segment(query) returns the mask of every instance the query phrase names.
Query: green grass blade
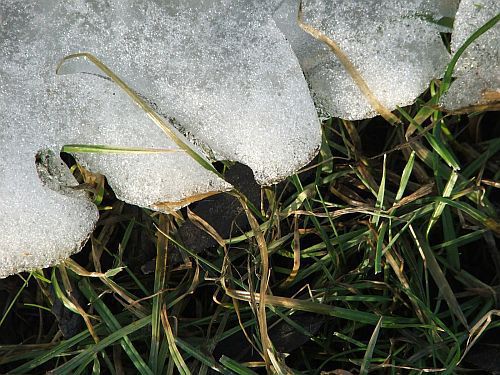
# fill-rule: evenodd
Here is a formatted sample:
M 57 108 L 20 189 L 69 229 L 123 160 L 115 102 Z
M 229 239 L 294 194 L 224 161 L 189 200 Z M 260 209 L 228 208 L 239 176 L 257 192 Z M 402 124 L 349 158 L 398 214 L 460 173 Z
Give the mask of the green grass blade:
M 487 162 L 492 156 L 500 152 L 500 138 L 495 138 L 489 143 L 487 148 L 485 152 L 484 152 L 478 157 L 474 160 L 463 170 L 462 175 L 465 179 L 469 179 L 473 177 Z
M 395 197 L 395 203 L 399 202 L 403 196 L 409 181 L 411 174 L 413 170 L 415 159 L 415 153 L 413 150 L 404 168 L 400 181 L 399 185 L 398 190 Z
M 376 274 L 380 273 L 382 268 L 381 263 L 382 259 L 382 255 L 384 247 L 384 242 L 385 236 L 388 228 L 388 224 L 389 223 L 385 222 L 380 226 L 378 233 L 377 243 L 376 248 L 376 254 L 375 259 L 374 270 L 375 274 Z
M 375 347 L 379 334 L 382 323 L 383 318 L 381 316 L 372 334 L 367 347 L 366 350 L 361 367 L 359 374 L 362 375 L 367 375 L 369 371 L 370 364 L 373 354 Z
M 469 204 L 461 201 L 456 201 L 451 198 L 441 197 L 435 197 L 434 200 L 443 202 L 450 206 L 454 207 L 470 216 L 481 224 L 485 227 L 493 231 L 498 234 L 500 231 L 500 223 L 496 221 L 496 218 L 492 218 L 485 213 L 475 208 Z
M 151 343 L 149 361 L 149 365 L 157 373 L 161 373 L 165 363 L 159 362 L 159 352 L 162 341 L 161 312 L 161 307 L 163 303 L 163 293 L 166 283 L 167 261 L 167 250 L 168 242 L 166 238 L 159 233 L 156 245 L 157 254 L 156 255 L 155 274 L 152 306 L 151 339 Z M 166 215 L 161 215 L 159 225 L 167 233 L 169 224 L 165 216 Z
M 422 237 L 420 233 L 415 229 L 413 225 L 410 225 L 410 231 L 420 252 L 424 258 L 427 267 L 439 289 L 441 295 L 445 300 L 453 313 L 465 327 L 468 327 L 467 321 L 459 304 L 444 274 L 435 257 L 433 252 L 430 248 L 426 239 Z
M 82 332 L 67 340 L 62 341 L 60 344 L 43 353 L 42 353 L 30 361 L 25 363 L 11 371 L 10 373 L 15 374 L 22 374 L 27 372 L 31 372 L 36 368 L 41 366 L 47 362 L 61 356 L 77 345 L 81 343 L 90 337 L 90 333 L 88 330 Z
M 220 359 L 220 363 L 224 365 L 224 366 L 238 375 L 257 375 L 257 373 L 244 366 L 230 358 L 227 357 L 223 355 Z
M 386 184 L 386 161 L 388 155 L 384 154 L 382 170 L 382 176 L 377 195 L 377 200 L 375 206 L 377 210 L 372 218 L 372 222 L 378 229 L 378 236 L 376 240 L 377 242 L 375 253 L 375 259 L 374 270 L 375 274 L 381 273 L 381 267 L 382 253 L 385 236 L 387 228 L 387 222 L 382 223 L 379 227 L 380 217 L 380 213 L 384 208 L 384 203 Z
M 56 276 L 56 271 L 54 267 L 52 274 L 51 281 L 52 285 L 56 296 L 63 304 L 66 308 L 74 313 L 79 315 L 81 313 L 78 309 L 74 304 L 66 295 L 62 290 L 59 284 L 58 280 Z
M 191 373 L 182 356 L 177 347 L 175 337 L 171 328 L 170 324 L 168 320 L 167 311 L 164 305 L 161 314 L 161 319 L 167 339 L 170 355 L 174 362 L 177 369 L 181 375 L 190 375 Z
M 426 236 L 429 237 L 430 232 L 434 224 L 438 221 L 446 206 L 446 203 L 443 201 L 437 201 L 434 211 L 429 221 L 426 232 Z M 458 179 L 458 173 L 452 171 L 449 179 L 443 191 L 442 196 L 445 198 L 449 198 L 452 194 L 453 190 Z
M 454 69 L 458 61 L 467 48 L 478 38 L 486 32 L 497 24 L 500 19 L 500 13 L 499 13 L 488 21 L 471 35 L 460 47 L 453 56 L 450 62 L 447 67 L 440 89 L 440 96 L 447 92 L 451 84 Z
M 122 328 L 118 321 L 113 314 L 95 292 L 87 278 L 83 278 L 79 283 L 80 289 L 85 296 L 93 305 L 107 327 L 109 328 L 110 332 L 119 332 Z M 139 372 L 141 374 L 148 375 L 152 375 L 153 371 L 148 366 L 137 350 L 128 336 L 124 335 L 121 339 L 121 345 L 128 356 Z
M 95 355 L 94 358 L 90 357 L 86 362 L 81 364 L 74 372 L 73 374 L 76 375 L 85 374 L 83 373 L 88 373 L 87 369 L 91 363 L 93 363 L 95 364 L 96 359 Z M 94 371 L 92 371 L 92 374 L 94 374 Z
M 379 212 L 383 210 L 384 208 L 384 203 L 386 184 L 386 162 L 387 156 L 388 155 L 384 154 L 382 174 L 381 182 L 380 183 L 379 190 L 377 194 L 377 198 L 375 206 L 378 210 Z M 380 216 L 376 215 L 372 218 L 373 225 L 374 224 L 377 228 L 380 220 Z
M 88 153 L 111 154 L 146 154 L 165 153 L 169 153 L 184 152 L 184 150 L 178 149 L 145 148 L 141 147 L 112 146 L 110 145 L 96 145 L 74 144 L 69 144 L 62 147 L 62 152 L 71 153 Z
M 199 361 L 203 364 L 216 371 L 223 374 L 232 375 L 233 373 L 216 362 L 213 358 L 208 356 L 198 349 L 189 344 L 188 342 L 177 337 L 176 336 L 175 341 L 176 345 L 188 354 Z
M 31 278 L 32 275 L 31 272 L 27 279 L 22 279 L 25 281 L 24 282 L 21 288 L 19 288 L 19 289 L 7 308 L 3 313 L 2 317 L 0 320 L 0 327 L 3 325 L 9 313 L 12 309 L 16 303 L 22 292 L 28 285 L 28 283 Z
M 457 237 L 451 240 L 443 242 L 439 244 L 434 245 L 430 248 L 433 250 L 437 250 L 446 248 L 450 246 L 463 247 L 480 239 L 487 231 L 486 229 L 479 229 L 462 236 Z
M 118 341 L 122 340 L 125 337 L 143 328 L 149 324 L 152 317 L 148 316 L 134 322 L 111 333 L 96 344 L 90 346 L 82 352 L 64 364 L 55 369 L 50 372 L 54 375 L 63 375 L 70 374 L 79 366 L 95 356 L 96 353 L 101 351 Z
M 402 114 L 405 119 L 407 120 L 421 132 L 429 143 L 434 151 L 445 161 L 448 166 L 455 170 L 460 170 L 460 166 L 457 159 L 453 153 L 441 140 L 430 133 L 425 131 L 424 130 L 421 125 L 416 122 L 403 108 L 397 107 L 398 111 Z

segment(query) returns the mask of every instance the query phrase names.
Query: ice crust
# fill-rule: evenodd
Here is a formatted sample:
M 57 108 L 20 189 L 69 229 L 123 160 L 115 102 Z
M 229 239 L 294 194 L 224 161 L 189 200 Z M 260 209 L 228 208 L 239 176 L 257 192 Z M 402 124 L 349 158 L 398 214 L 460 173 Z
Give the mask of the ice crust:
M 147 87 L 140 91 L 153 98 L 163 112 L 171 114 L 202 142 L 209 146 L 219 160 L 236 160 L 251 167 L 258 182 L 265 185 L 279 181 L 310 161 L 317 151 L 320 143 L 320 129 L 315 109 L 302 73 L 292 50 L 270 16 L 266 16 L 253 2 L 239 0 L 210 2 L 205 3 L 203 11 L 181 11 L 166 22 L 170 29 L 164 27 L 164 22 L 149 22 L 144 26 L 140 22 L 141 35 L 151 35 L 151 39 L 158 37 L 162 42 L 162 48 L 152 48 L 154 54 L 168 51 L 167 70 L 161 65 L 154 74 L 156 87 L 151 90 Z M 191 31 L 196 24 L 196 32 Z
M 79 0 L 69 2 L 2 0 L 0 7 L 0 276 L 57 263 L 79 249 L 95 225 L 98 212 L 83 193 L 63 187 L 76 184 L 57 157 L 62 145 L 71 143 L 164 148 L 177 148 L 125 94 L 89 63 L 71 64 L 70 69 L 91 74 L 55 75 L 55 67 L 61 58 L 71 53 L 87 51 L 98 57 L 159 111 L 182 125 L 179 129 L 217 159 L 235 160 L 250 166 L 260 184 L 271 184 L 293 173 L 313 158 L 321 141 L 319 122 L 297 59 L 268 11 L 255 2 L 236 0 L 199 1 Z M 185 154 L 177 152 L 167 154 L 127 155 L 77 154 L 77 159 L 92 171 L 105 174 L 118 197 L 132 204 L 158 209 L 161 202 L 181 202 L 190 196 L 229 189 L 230 185 L 199 166 Z M 42 181 L 35 165 L 35 155 L 41 150 L 51 151 L 59 178 L 44 174 L 49 181 Z
M 484 95 L 489 92 L 496 93 L 497 98 L 500 94 L 500 23 L 495 26 L 482 35 L 466 49 L 458 61 L 454 71 L 455 80 L 442 100 L 443 107 L 451 111 L 460 111 L 471 107 L 488 103 L 488 97 Z M 452 52 L 455 53 L 461 46 L 475 31 L 500 12 L 500 2 L 493 0 L 462 0 L 456 16 L 451 43 Z
M 393 110 L 398 106 L 410 105 L 428 86 L 432 79 L 440 76 L 449 61 L 449 56 L 439 34 L 439 27 L 425 19 L 424 14 L 436 14 L 436 18 L 440 18 L 442 12 L 453 13 L 453 4 L 448 6 L 443 2 L 442 7 L 422 0 L 403 1 L 397 0 L 375 0 L 355 1 L 333 0 L 329 1 L 317 0 L 303 0 L 304 21 L 318 29 L 337 42 L 359 71 L 376 97 L 389 109 Z M 274 17 L 278 25 L 288 39 L 300 62 L 309 84 L 316 104 L 332 116 L 352 120 L 357 120 L 372 117 L 377 115 L 338 60 L 327 47 L 302 31 L 296 23 L 299 0 L 285 0 L 277 10 Z

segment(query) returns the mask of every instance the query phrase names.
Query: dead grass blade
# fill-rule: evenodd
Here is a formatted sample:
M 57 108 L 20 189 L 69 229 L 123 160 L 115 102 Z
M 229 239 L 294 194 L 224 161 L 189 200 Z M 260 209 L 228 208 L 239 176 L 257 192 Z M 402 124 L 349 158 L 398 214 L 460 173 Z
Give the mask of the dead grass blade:
M 72 307 L 77 310 L 75 312 L 79 314 L 83 319 L 87 328 L 93 339 L 95 343 L 98 343 L 100 340 L 95 330 L 93 325 L 90 320 L 91 316 L 82 308 L 73 294 L 73 289 L 64 265 L 57 266 L 58 267 L 65 290 L 67 297 L 71 303 Z M 53 281 L 57 279 L 54 274 Z M 58 283 L 56 282 L 54 285 Z
M 167 279 L 167 266 L 168 244 L 168 238 L 160 234 L 163 232 L 168 234 L 170 230 L 170 223 L 166 215 L 161 214 L 159 218 L 159 226 L 161 230 L 157 232 L 156 249 L 156 262 L 155 266 L 154 295 L 152 302 L 151 315 L 151 343 L 149 357 L 149 366 L 156 371 L 160 371 L 161 365 L 159 359 L 162 340 L 160 319 L 161 311 L 164 299 L 164 294 L 160 292 L 166 287 Z
M 167 212 L 170 214 L 172 213 L 180 207 L 186 206 L 190 204 L 209 197 L 220 193 L 218 190 L 213 192 L 209 192 L 201 194 L 194 195 L 179 201 L 169 202 L 157 202 L 152 205 L 152 208 L 162 211 Z
M 463 353 L 459 363 L 464 359 L 467 354 L 491 323 L 494 316 L 500 317 L 500 310 L 491 310 L 484 315 L 470 330 L 466 348 Z
M 207 222 L 188 208 L 187 209 L 187 214 L 190 221 L 196 226 L 200 229 L 204 231 L 212 237 L 221 247 L 226 248 L 226 244 L 224 240 L 214 228 Z
M 324 43 L 329 47 L 339 60 L 365 97 L 371 106 L 387 121 L 392 124 L 396 124 L 401 121 L 379 101 L 373 93 L 358 70 L 336 42 L 317 29 L 307 24 L 303 20 L 303 13 L 302 0 L 299 7 L 298 19 L 297 19 L 299 26 L 306 32 L 316 39 Z
M 295 215 L 294 220 L 293 243 L 293 266 L 291 271 L 288 277 L 283 282 L 280 286 L 281 288 L 285 288 L 293 282 L 297 275 L 300 268 L 300 262 L 301 258 L 300 253 L 300 233 L 298 229 L 298 217 L 299 216 Z
M 269 356 L 269 350 L 274 350 L 268 334 L 266 310 L 266 299 L 268 295 L 269 261 L 269 257 L 267 245 L 264 235 L 255 217 L 249 207 L 246 197 L 238 192 L 232 192 L 238 199 L 244 210 L 251 227 L 259 248 L 261 265 L 261 277 L 258 310 L 259 333 L 260 333 L 262 344 L 262 349 L 268 372 L 271 364 Z
M 112 154 L 146 154 L 169 153 L 184 152 L 184 150 L 178 149 L 151 148 L 137 147 L 114 146 L 110 145 L 95 145 L 73 144 L 63 145 L 61 152 L 74 153 L 89 153 Z
M 175 340 L 174 334 L 170 325 L 168 318 L 166 306 L 163 306 L 161 313 L 161 319 L 165 332 L 167 339 L 169 352 L 180 374 L 185 375 L 190 375 L 191 373 L 189 369 L 177 347 Z

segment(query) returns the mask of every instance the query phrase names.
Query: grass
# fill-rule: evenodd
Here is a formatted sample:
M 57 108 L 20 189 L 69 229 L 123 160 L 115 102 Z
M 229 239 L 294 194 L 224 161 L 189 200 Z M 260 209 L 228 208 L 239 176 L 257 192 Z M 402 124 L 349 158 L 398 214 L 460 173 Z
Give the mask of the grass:
M 198 216 L 195 210 L 168 215 L 128 206 L 116 200 L 101 178 L 92 178 L 77 165 L 73 169 L 83 183 L 93 183 L 102 218 L 83 252 L 55 268 L 12 277 L 0 283 L 1 304 L 0 371 L 5 373 L 104 374 L 138 373 L 143 374 L 253 374 L 266 372 L 312 374 L 343 369 L 355 373 L 440 373 L 447 374 L 464 373 L 470 364 L 464 357 L 488 331 L 498 330 L 498 291 L 500 267 L 497 243 L 500 232 L 498 205 L 500 137 L 494 115 L 485 111 L 463 116 L 444 113 L 435 105 L 451 80 L 451 72 L 443 82 L 435 81 L 415 105 L 393 112 L 388 123 L 380 118 L 353 123 L 333 118 L 323 122 L 323 142 L 319 156 L 306 168 L 279 185 L 262 189 L 263 205 L 256 208 L 238 191 L 232 192 L 241 204 L 249 226 L 224 239 L 205 218 Z M 210 235 L 218 244 L 200 254 L 183 245 L 177 229 L 189 220 Z M 65 339 L 52 312 L 56 309 L 64 311 L 58 320 L 73 332 Z M 133 150 L 99 147 L 98 152 L 163 152 L 167 150 Z M 142 102 L 143 108 L 161 128 L 169 126 Z M 173 245 L 184 250 L 181 264 L 172 261 Z M 143 272 L 145 263 L 155 258 L 152 274 Z M 188 154 L 194 152 L 180 138 L 177 143 Z M 87 147 L 73 144 L 70 151 Z

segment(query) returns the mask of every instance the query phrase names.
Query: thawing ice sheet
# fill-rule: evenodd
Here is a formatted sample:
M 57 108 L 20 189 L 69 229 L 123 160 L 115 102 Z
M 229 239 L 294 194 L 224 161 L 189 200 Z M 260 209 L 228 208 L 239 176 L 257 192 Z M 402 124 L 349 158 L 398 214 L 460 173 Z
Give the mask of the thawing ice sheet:
M 428 86 L 432 79 L 441 76 L 449 60 L 449 56 L 441 39 L 436 25 L 428 21 L 423 15 L 423 10 L 436 11 L 426 7 L 422 1 L 378 0 L 355 1 L 335 0 L 330 1 L 318 0 L 304 0 L 303 5 L 305 22 L 320 30 L 340 45 L 361 74 L 378 100 L 390 110 L 394 110 L 398 106 L 410 105 Z M 328 47 L 303 32 L 297 25 L 298 0 L 285 0 L 275 13 L 275 20 L 290 42 L 299 60 L 310 85 L 316 104 L 332 116 L 352 120 L 357 120 L 372 117 L 377 115 L 341 64 Z
M 454 73 L 456 79 L 442 99 L 443 106 L 449 111 L 472 111 L 483 105 L 487 105 L 500 102 L 500 23 L 495 26 L 482 35 L 466 49 L 458 61 Z M 500 12 L 500 2 L 493 0 L 462 0 L 456 16 L 452 38 L 452 52 L 455 53 L 468 38 L 478 29 Z
M 210 147 L 217 159 L 238 161 L 252 168 L 258 183 L 269 184 L 278 181 L 293 173 L 312 159 L 320 145 L 320 127 L 307 85 L 293 52 L 269 14 L 265 14 L 254 2 L 235 0 L 212 2 L 212 6 L 203 5 L 199 11 L 178 9 L 176 16 L 169 17 L 159 8 L 153 9 L 157 16 L 148 16 L 153 21 L 146 24 L 141 22 L 129 23 L 129 27 L 138 29 L 133 33 L 144 38 L 141 42 L 151 45 L 152 59 L 162 63 L 151 67 L 142 74 L 155 78 L 138 90 L 157 103 L 161 111 L 172 116 L 199 140 Z

